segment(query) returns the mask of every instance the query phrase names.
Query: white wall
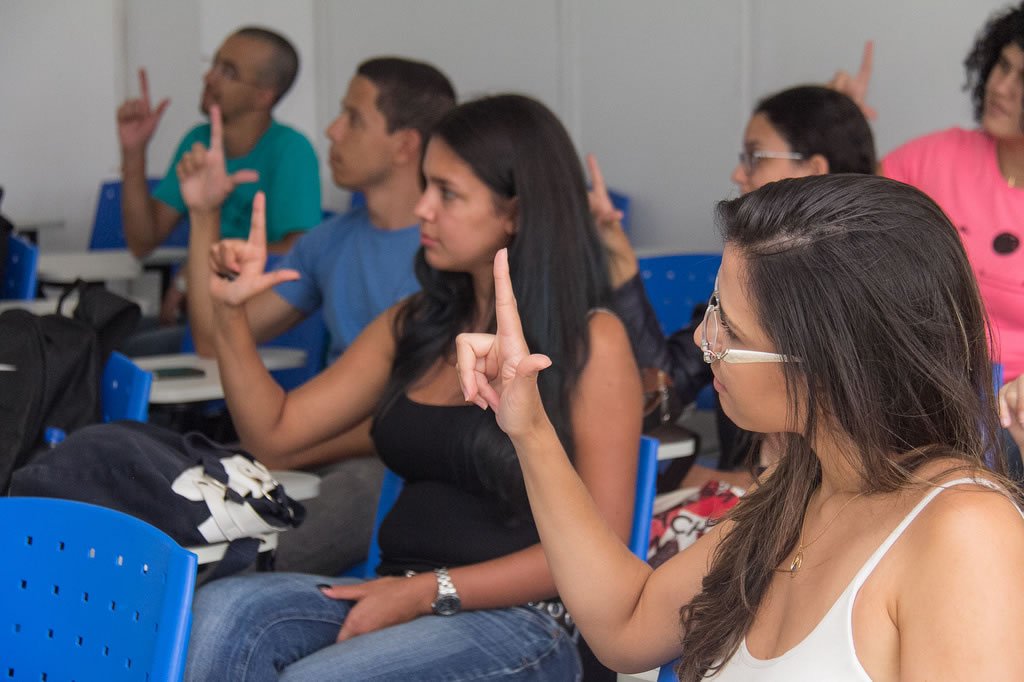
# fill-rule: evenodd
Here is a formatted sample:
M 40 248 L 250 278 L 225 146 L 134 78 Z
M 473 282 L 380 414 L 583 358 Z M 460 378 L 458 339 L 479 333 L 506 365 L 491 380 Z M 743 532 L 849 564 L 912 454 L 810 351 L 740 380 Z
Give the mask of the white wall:
M 115 0 L 93 0 L 87 3 L 66 1 L 5 0 L 0 8 L 0 41 L 5 56 L 0 60 L 0 83 L 4 84 L 3 110 L 0 114 L 0 183 L 5 189 L 3 211 L 17 223 L 47 220 L 92 222 L 80 212 L 88 210 L 98 190 L 98 179 L 105 175 L 117 150 L 112 108 L 117 70 L 114 48 L 119 34 L 114 22 Z
M 560 115 L 582 151 L 597 152 L 610 183 L 634 198 L 634 241 L 641 246 L 697 251 L 718 248 L 710 217 L 713 201 L 737 193 L 728 181 L 748 113 L 756 98 L 796 83 L 825 81 L 836 68 L 856 69 L 865 37 L 876 40 L 875 73 L 870 100 L 881 113 L 874 127 L 880 153 L 922 132 L 954 124 L 971 124 L 961 62 L 980 25 L 1003 0 L 861 0 L 855 4 L 814 0 L 649 0 L 632 4 L 615 0 L 392 0 L 384 3 L 367 0 L 182 0 L 4 0 L 0 5 L 0 43 L 6 47 L 0 75 L 8 90 L 0 123 L 0 182 L 7 190 L 3 211 L 19 222 L 59 218 L 68 226 L 43 246 L 77 248 L 87 243 L 98 182 L 119 172 L 113 110 L 125 96 L 137 94 L 136 68 L 147 66 L 154 98 L 169 96 L 173 102 L 150 148 L 149 173 L 161 175 L 181 134 L 197 120 L 201 74 L 220 41 L 233 29 L 250 22 L 275 27 L 294 41 L 303 59 L 299 82 L 279 108 L 278 117 L 308 133 L 323 158 L 327 144 L 322 131 L 338 111 L 339 100 L 356 65 L 370 55 L 400 54 L 433 62 L 452 77 L 461 98 L 509 89 L 534 95 Z M 346 200 L 323 173 L 325 205 L 338 208 Z

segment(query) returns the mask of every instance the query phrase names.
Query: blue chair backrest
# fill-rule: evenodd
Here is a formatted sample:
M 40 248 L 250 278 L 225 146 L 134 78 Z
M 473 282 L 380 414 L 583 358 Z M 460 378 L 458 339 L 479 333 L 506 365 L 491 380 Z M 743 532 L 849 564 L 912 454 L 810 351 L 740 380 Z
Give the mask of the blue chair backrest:
M 669 335 L 685 327 L 690 323 L 695 305 L 706 304 L 713 290 L 715 281 L 721 262 L 721 253 L 697 253 L 693 254 L 673 254 L 643 257 L 639 259 L 639 269 L 650 301 L 665 334 Z M 698 408 L 707 409 L 713 408 L 715 401 L 714 389 L 709 385 L 699 393 L 696 401 Z
M 142 422 L 148 421 L 148 406 L 153 374 L 143 370 L 125 355 L 115 351 L 110 355 L 103 372 L 101 386 L 101 403 L 103 422 L 130 420 Z
M 646 560 L 649 541 L 656 485 L 658 440 L 642 435 L 640 443 L 637 483 L 633 520 L 629 548 L 641 559 Z M 371 541 L 365 561 L 345 571 L 342 575 L 367 579 L 375 578 L 375 570 L 380 562 L 379 531 L 381 524 L 398 498 L 404 482 L 399 475 L 388 469 L 385 473 L 382 484 Z
M 119 180 L 102 183 L 100 189 L 89 249 L 124 249 L 127 247 L 124 235 L 121 205 L 122 184 Z M 187 247 L 189 238 L 189 222 L 186 215 L 179 222 L 162 245 L 170 247 Z M 151 193 L 159 183 L 159 179 L 151 178 L 147 181 Z
M 633 519 L 629 544 L 630 550 L 643 561 L 647 560 L 654 500 L 656 491 L 656 482 L 658 465 L 657 456 L 659 441 L 649 436 L 641 436 L 638 460 L 638 469 Z
M 675 672 L 675 668 L 678 663 L 678 659 L 662 666 L 659 670 L 659 674 L 657 678 L 657 682 L 679 682 Z
M 629 195 L 618 191 L 609 189 L 608 194 L 614 207 L 623 213 L 623 217 L 621 223 L 624 231 L 628 234 L 631 232 L 631 199 Z
M 366 199 L 364 194 L 359 191 L 352 191 L 350 197 L 349 210 L 366 206 Z
M 647 294 L 664 332 L 669 335 L 689 324 L 695 305 L 707 303 L 714 286 L 714 281 L 721 263 L 721 254 L 709 253 L 673 254 L 639 257 L 639 267 Z
M 121 512 L 75 501 L 25 497 L 0 498 L 0 544 L 5 559 L 0 563 L 0 677 L 29 680 L 182 680 L 191 622 L 191 606 L 196 574 L 196 557 L 155 527 Z
M 36 295 L 37 283 L 38 248 L 26 240 L 11 234 L 8 238 L 8 257 L 3 272 L 3 280 L 0 287 L 0 299 L 17 299 L 21 300 L 34 299 Z

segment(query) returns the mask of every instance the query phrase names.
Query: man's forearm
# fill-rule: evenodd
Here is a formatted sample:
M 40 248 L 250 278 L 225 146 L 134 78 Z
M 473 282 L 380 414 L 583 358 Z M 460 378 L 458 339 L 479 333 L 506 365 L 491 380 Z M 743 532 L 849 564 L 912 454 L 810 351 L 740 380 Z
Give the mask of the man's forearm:
M 190 232 L 188 261 L 186 265 L 187 270 L 188 308 L 192 335 L 197 354 L 204 356 L 213 356 L 215 352 L 213 341 L 213 305 L 209 290 L 209 280 L 210 276 L 209 257 L 210 248 L 218 241 L 220 229 L 220 210 L 205 212 L 190 211 Z
M 135 256 L 141 258 L 153 251 L 162 241 L 145 174 L 146 160 L 144 151 L 122 154 L 122 221 L 125 238 L 128 247 Z

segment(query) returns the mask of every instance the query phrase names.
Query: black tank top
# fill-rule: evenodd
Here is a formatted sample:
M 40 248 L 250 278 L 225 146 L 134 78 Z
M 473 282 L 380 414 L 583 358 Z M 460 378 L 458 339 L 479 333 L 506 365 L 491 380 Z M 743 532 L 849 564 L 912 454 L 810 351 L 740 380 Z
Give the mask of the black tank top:
M 380 575 L 398 575 L 407 570 L 419 571 L 477 563 L 509 554 L 537 543 L 539 539 L 532 519 L 516 518 L 499 504 L 495 495 L 484 490 L 478 471 L 478 459 L 487 453 L 470 452 L 472 439 L 465 437 L 487 421 L 494 423 L 494 412 L 471 405 L 439 406 L 417 403 L 402 394 L 389 409 L 376 417 L 372 433 L 378 454 L 386 465 L 406 481 L 400 496 L 380 527 L 379 539 L 382 561 L 377 570 Z M 509 485 L 524 486 L 517 468 L 515 476 L 510 476 Z

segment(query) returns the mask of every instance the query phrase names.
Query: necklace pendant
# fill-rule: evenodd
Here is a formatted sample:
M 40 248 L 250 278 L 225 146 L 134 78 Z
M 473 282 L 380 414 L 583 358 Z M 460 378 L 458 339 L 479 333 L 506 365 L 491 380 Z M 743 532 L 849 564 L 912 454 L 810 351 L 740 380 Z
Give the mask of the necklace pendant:
M 791 577 L 794 577 L 802 565 L 803 560 L 802 549 L 796 553 L 796 554 L 789 568 L 789 570 Z

